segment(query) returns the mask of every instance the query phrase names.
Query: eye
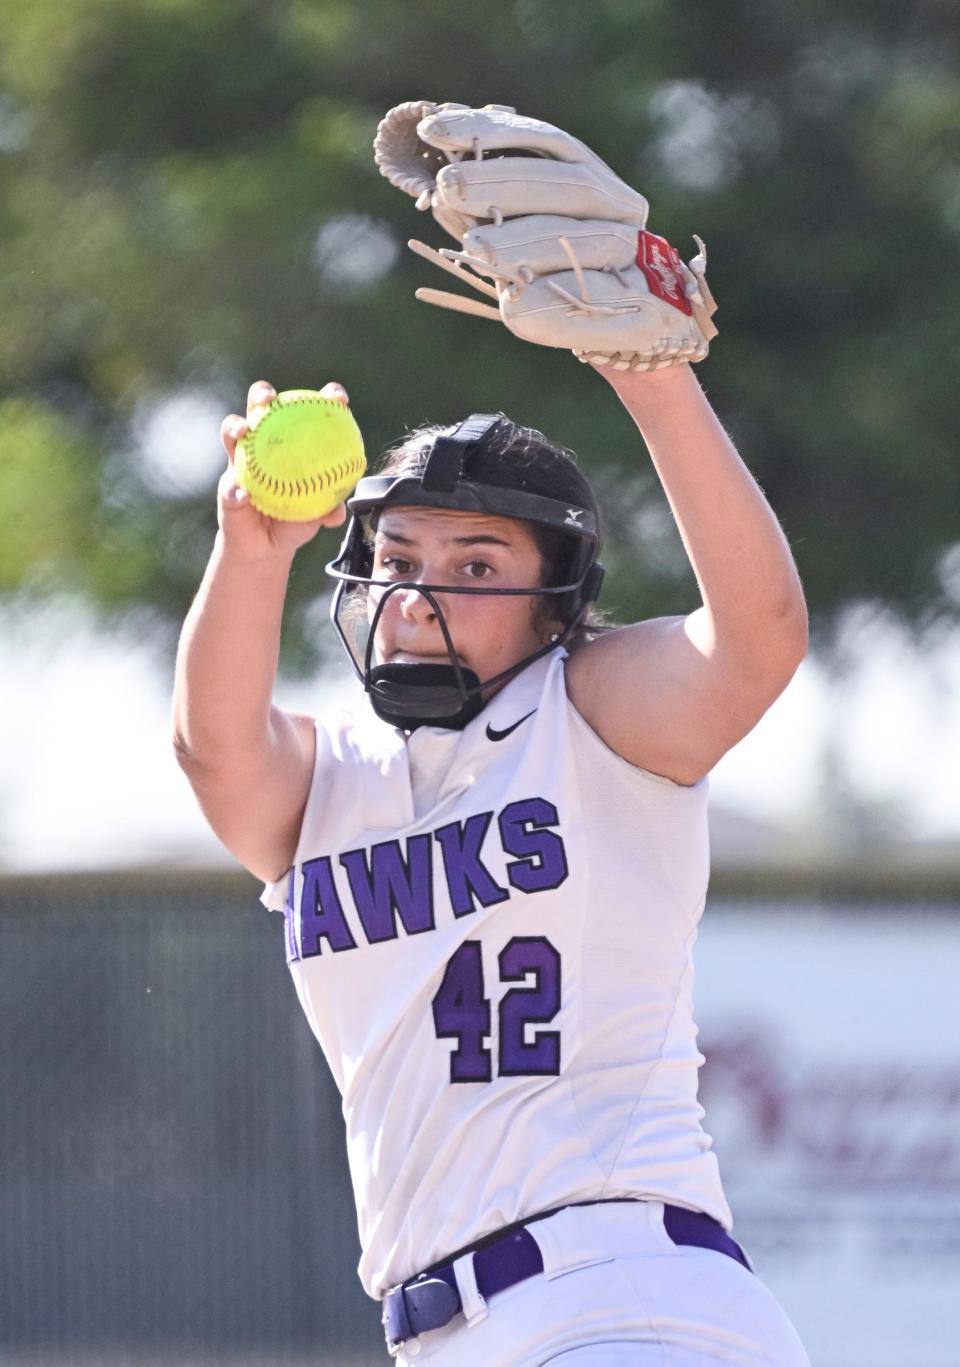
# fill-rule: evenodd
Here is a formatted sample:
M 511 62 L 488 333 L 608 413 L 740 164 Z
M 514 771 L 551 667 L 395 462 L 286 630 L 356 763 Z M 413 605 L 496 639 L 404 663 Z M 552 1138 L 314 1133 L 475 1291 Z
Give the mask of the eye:
M 414 568 L 411 562 L 398 555 L 390 555 L 383 558 L 381 562 L 381 568 L 389 575 L 401 579 L 410 577 Z
M 482 579 L 487 577 L 493 573 L 493 567 L 488 563 L 482 560 L 476 559 L 467 563 L 465 567 L 465 571 L 469 578 Z

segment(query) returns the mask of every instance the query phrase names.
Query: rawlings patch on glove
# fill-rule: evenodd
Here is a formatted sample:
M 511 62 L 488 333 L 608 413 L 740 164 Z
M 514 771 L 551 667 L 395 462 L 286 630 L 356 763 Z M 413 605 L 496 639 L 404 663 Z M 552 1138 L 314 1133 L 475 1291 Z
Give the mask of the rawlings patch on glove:
M 497 307 L 443 291 L 422 288 L 415 293 L 420 300 L 503 322 L 515 336 L 540 344 L 571 349 L 583 361 L 639 371 L 703 358 L 716 331 L 711 319 L 716 307 L 705 280 L 705 248 L 686 266 L 666 240 L 646 231 L 648 204 L 583 143 L 547 123 L 519 116 L 506 106 L 471 107 L 415 101 L 396 107 L 380 122 L 374 154 L 381 173 L 412 196 L 461 244 L 461 250 L 435 249 L 411 240 L 411 248 L 496 302 Z

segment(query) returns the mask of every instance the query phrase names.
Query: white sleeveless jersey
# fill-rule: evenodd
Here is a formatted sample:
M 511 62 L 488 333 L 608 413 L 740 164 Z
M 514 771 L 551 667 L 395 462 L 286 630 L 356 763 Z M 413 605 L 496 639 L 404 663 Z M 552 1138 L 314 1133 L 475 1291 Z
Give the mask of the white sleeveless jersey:
M 293 869 L 263 894 L 266 905 L 285 912 L 288 959 L 300 1001 L 341 1090 L 361 1243 L 360 1279 L 373 1297 L 495 1229 L 554 1206 L 607 1198 L 647 1197 L 708 1212 L 728 1228 L 732 1224 L 696 1096 L 700 1063 L 691 1003 L 691 953 L 709 876 L 705 781 L 686 788 L 636 769 L 606 747 L 567 700 L 562 648 L 515 677 L 461 733 L 424 727 L 407 738 L 369 712 L 359 719 L 344 715 L 318 724 L 316 767 Z

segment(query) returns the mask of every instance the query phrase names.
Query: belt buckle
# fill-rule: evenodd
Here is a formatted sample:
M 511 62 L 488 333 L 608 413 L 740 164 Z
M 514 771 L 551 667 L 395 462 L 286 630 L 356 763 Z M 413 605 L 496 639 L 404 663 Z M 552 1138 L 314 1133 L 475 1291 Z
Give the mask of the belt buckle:
M 462 1308 L 459 1294 L 448 1282 L 439 1277 L 423 1274 L 414 1281 L 399 1285 L 386 1294 L 383 1304 L 382 1320 L 389 1354 L 396 1357 L 404 1343 L 419 1336 L 423 1331 L 444 1327 Z
M 393 1357 L 397 1356 L 404 1341 L 414 1334 L 410 1325 L 402 1285 L 390 1289 L 384 1298 L 381 1318 L 389 1354 Z

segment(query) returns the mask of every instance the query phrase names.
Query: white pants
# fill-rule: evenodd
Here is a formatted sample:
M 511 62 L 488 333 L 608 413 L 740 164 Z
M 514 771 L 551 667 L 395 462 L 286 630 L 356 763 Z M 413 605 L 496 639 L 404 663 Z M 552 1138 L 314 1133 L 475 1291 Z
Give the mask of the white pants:
M 403 1367 L 558 1367 L 706 1367 L 718 1362 L 746 1367 L 810 1367 L 796 1332 L 779 1305 L 759 1280 L 729 1256 L 712 1250 L 674 1245 L 663 1228 L 663 1205 L 657 1202 L 571 1207 L 528 1227 L 543 1255 L 545 1271 L 483 1301 L 472 1278 L 472 1257 L 457 1262 L 457 1278 L 464 1309 L 450 1324 L 404 1344 L 396 1361 Z

